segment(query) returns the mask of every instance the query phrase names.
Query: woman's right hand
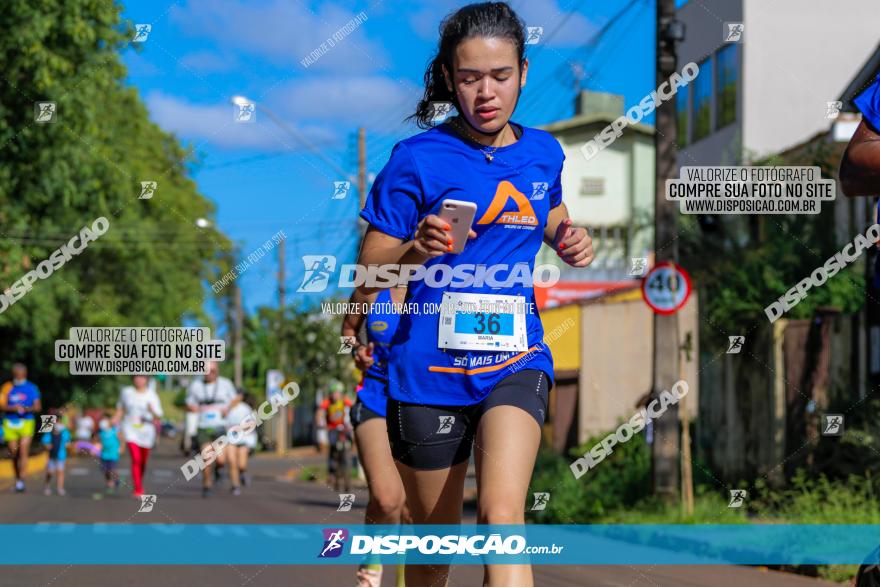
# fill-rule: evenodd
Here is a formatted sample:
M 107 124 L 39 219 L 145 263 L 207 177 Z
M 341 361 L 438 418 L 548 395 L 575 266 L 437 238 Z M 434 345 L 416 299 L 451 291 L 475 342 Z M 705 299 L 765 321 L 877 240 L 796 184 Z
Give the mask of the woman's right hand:
M 425 217 L 419 222 L 414 241 L 414 249 L 423 256 L 430 258 L 434 258 L 449 252 L 453 249 L 454 242 L 450 233 L 451 227 L 448 223 L 437 216 L 438 215 L 431 214 Z M 468 238 L 476 238 L 476 233 L 470 229 Z
M 365 372 L 374 364 L 374 360 L 372 356 L 374 346 L 372 342 L 366 345 L 360 345 L 356 350 L 354 356 L 354 361 L 356 366 L 360 371 Z

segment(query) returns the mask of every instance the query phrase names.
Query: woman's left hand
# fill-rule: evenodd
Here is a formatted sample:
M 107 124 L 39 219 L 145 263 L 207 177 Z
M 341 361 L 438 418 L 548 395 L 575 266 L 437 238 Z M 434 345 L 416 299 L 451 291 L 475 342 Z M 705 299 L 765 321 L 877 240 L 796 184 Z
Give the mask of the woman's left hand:
M 572 226 L 572 221 L 569 217 L 558 224 L 553 244 L 554 248 L 562 260 L 574 267 L 586 267 L 594 260 L 592 240 L 585 228 Z

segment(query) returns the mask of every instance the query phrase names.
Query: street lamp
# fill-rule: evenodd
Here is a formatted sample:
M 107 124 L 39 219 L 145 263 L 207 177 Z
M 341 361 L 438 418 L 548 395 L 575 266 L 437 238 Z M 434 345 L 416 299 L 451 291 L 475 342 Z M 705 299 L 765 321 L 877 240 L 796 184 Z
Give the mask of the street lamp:
M 197 218 L 195 221 L 195 225 L 200 228 L 204 229 L 209 227 L 213 224 L 207 219 L 203 218 Z

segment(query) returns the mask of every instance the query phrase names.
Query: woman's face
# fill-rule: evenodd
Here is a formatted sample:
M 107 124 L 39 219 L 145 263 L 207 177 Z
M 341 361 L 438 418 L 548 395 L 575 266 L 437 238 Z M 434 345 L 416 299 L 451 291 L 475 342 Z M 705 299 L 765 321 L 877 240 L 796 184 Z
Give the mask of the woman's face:
M 143 376 L 134 376 L 133 381 L 134 387 L 139 390 L 144 389 L 147 385 L 147 378 Z
M 472 126 L 486 133 L 493 133 L 503 128 L 511 117 L 516 104 L 519 91 L 526 83 L 528 60 L 524 62 L 520 75 L 515 44 L 507 39 L 491 37 L 475 37 L 464 41 L 459 44 L 453 57 L 453 72 L 451 76 L 444 66 L 447 87 L 456 94 L 463 110 L 462 114 Z

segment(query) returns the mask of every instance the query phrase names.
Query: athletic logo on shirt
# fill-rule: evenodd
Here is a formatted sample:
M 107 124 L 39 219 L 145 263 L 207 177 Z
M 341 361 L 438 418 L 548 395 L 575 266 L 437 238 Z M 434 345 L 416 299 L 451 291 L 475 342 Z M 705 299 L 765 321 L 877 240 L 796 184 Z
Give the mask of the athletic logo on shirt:
M 537 226 L 538 222 L 535 212 L 531 204 L 524 194 L 518 191 L 511 182 L 505 180 L 498 183 L 495 195 L 489 207 L 476 224 L 481 225 L 496 223 L 510 225 L 518 225 Z M 504 211 L 505 207 L 511 198 L 517 207 L 516 211 Z

